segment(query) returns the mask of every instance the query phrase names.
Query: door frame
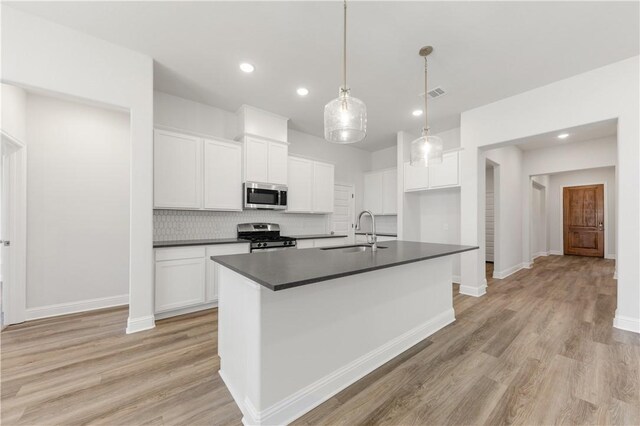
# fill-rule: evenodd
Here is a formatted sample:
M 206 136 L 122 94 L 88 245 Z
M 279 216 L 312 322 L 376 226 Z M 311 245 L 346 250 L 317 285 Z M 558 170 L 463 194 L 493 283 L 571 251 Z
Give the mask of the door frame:
M 503 265 L 500 239 L 502 234 L 501 231 L 501 195 L 500 191 L 501 173 L 501 169 L 500 164 L 485 157 L 485 166 L 490 165 L 493 169 L 494 203 L 494 248 L 493 273 L 492 278 L 497 279 L 503 278 L 503 273 L 502 269 Z M 486 218 L 483 226 L 485 250 L 486 250 Z M 485 203 L 486 201 L 486 172 L 482 174 L 485 181 Z M 484 265 L 486 265 L 486 253 L 484 253 Z
M 350 183 L 334 182 L 334 195 L 335 193 L 335 186 L 340 186 L 349 187 L 351 192 L 353 195 L 350 202 L 350 208 L 352 212 L 351 219 L 352 225 L 349 236 L 350 244 L 355 244 L 355 229 L 356 207 L 355 209 L 356 203 L 356 193 L 355 184 Z M 331 224 L 330 224 L 332 233 L 334 231 L 333 226 L 333 212 L 331 215 Z M 335 206 L 335 198 L 334 200 L 334 208 Z
M 560 244 L 562 255 L 565 255 L 564 250 L 564 198 L 563 200 L 564 189 L 574 187 L 596 185 L 603 185 L 604 223 L 604 259 L 611 259 L 618 255 L 610 257 L 608 251 L 609 222 L 608 201 L 608 189 L 606 181 L 599 181 L 591 183 L 585 183 L 566 185 L 561 185 L 559 193 L 560 203 L 560 221 L 561 227 L 560 240 Z
M 9 219 L 8 230 L 8 238 L 11 243 L 11 254 L 8 267 L 2 271 L 2 293 L 3 309 L 5 316 L 3 325 L 17 324 L 26 320 L 26 240 L 27 202 L 26 197 L 27 150 L 24 143 L 1 129 L 2 159 L 2 198 L 0 204 L 4 204 L 5 196 L 11 211 L 1 216 L 3 221 Z
M 529 206 L 530 211 L 529 214 L 529 240 L 530 250 L 529 248 L 530 257 L 529 261 L 532 265 L 536 258 L 542 256 L 547 256 L 549 253 L 549 237 L 548 210 L 547 201 L 549 188 L 533 179 L 533 176 L 530 176 L 531 184 L 529 198 L 530 199 Z M 545 250 L 542 252 L 537 251 L 532 245 L 533 242 L 535 213 L 533 209 L 533 194 L 536 189 L 542 192 L 543 197 L 542 201 L 544 209 L 544 246 Z

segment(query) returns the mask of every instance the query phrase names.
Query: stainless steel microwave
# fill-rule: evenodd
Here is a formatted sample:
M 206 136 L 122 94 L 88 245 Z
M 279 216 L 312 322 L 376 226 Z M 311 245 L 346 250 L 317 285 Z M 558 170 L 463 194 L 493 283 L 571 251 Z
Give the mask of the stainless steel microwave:
M 260 209 L 283 210 L 287 208 L 287 186 L 252 182 L 245 182 L 243 188 L 243 203 L 244 209 Z

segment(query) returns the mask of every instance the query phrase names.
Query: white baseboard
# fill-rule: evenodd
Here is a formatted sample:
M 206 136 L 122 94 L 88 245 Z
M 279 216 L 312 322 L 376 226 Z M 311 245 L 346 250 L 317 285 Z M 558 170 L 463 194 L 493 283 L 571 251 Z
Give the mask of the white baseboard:
M 158 320 L 176 316 L 187 314 L 203 310 L 214 308 L 218 306 L 217 300 L 213 302 L 195 306 L 174 310 L 155 314 L 155 319 Z
M 456 284 L 460 284 L 461 283 L 461 279 L 460 275 L 453 275 L 452 278 L 452 282 Z
M 524 268 L 531 268 L 531 263 L 529 262 L 523 262 L 523 263 L 516 265 L 501 271 L 494 271 L 493 276 L 493 278 L 498 279 L 503 279 L 519 271 Z
M 613 279 L 617 280 L 617 268 L 614 270 Z
M 532 260 L 534 260 L 539 257 L 545 257 L 549 255 L 549 252 L 538 252 L 533 255 Z
M 484 279 L 480 287 L 475 287 L 463 285 L 461 284 L 459 289 L 459 293 L 462 294 L 475 297 L 479 297 L 485 294 L 486 294 L 487 283 L 486 279 Z
M 635 318 L 624 316 L 618 315 L 617 312 L 614 318 L 613 325 L 616 328 L 637 333 L 640 333 L 640 318 Z
M 294 393 L 275 404 L 261 411 L 257 411 L 249 399 L 243 400 L 243 425 L 283 425 L 288 424 L 319 405 L 366 375 L 447 325 L 455 321 L 454 309 L 449 309 L 427 322 L 390 341 L 306 387 Z M 220 374 L 224 381 L 224 375 L 221 370 Z
M 128 294 L 122 295 L 92 299 L 56 304 L 33 308 L 29 308 L 25 310 L 26 320 L 31 320 L 70 314 L 106 308 L 120 306 L 128 304 Z
M 563 255 L 563 252 L 561 251 L 554 250 L 550 250 L 549 253 L 551 255 Z
M 610 259 L 614 260 L 616 259 L 616 255 L 611 253 L 607 254 L 605 256 L 606 259 Z
M 126 333 L 129 334 L 151 329 L 155 327 L 155 317 L 152 315 L 148 316 L 136 318 L 129 317 L 127 322 L 127 326 Z

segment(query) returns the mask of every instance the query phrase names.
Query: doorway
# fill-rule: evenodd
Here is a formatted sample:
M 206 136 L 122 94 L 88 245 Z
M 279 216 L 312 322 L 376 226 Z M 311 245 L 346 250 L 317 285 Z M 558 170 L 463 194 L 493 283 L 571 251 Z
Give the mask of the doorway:
M 572 255 L 596 257 L 604 257 L 605 232 L 604 225 L 605 221 L 604 212 L 604 184 L 563 187 L 563 229 L 564 255 Z
M 336 184 L 334 188 L 334 210 L 332 217 L 331 231 L 337 234 L 344 234 L 348 235 L 349 244 L 355 244 L 355 229 L 354 225 L 355 213 L 355 190 L 353 185 L 343 184 Z
M 493 276 L 495 255 L 495 203 L 494 170 L 494 166 L 488 162 L 486 166 L 485 203 L 485 237 L 486 273 L 487 278 L 491 278 Z
M 1 242 L 0 269 L 0 328 L 10 325 L 25 321 L 26 280 L 26 149 L 22 142 L 2 130 L 0 172 L 1 181 L 0 188 L 0 238 Z

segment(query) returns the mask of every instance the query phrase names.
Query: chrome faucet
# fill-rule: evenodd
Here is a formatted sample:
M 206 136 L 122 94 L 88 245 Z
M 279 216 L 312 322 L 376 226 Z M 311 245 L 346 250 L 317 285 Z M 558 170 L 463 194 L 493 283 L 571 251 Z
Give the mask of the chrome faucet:
M 363 210 L 359 215 L 356 224 L 356 231 L 361 229 L 360 223 L 361 225 L 361 219 L 364 214 L 368 214 L 371 218 L 372 224 L 372 241 L 369 240 L 369 235 L 370 234 L 366 233 L 367 244 L 371 244 L 371 249 L 373 252 L 377 251 L 377 239 L 375 221 L 375 216 L 371 211 L 367 210 Z

